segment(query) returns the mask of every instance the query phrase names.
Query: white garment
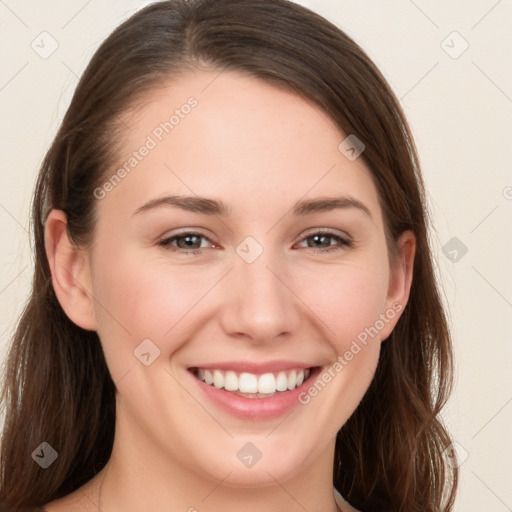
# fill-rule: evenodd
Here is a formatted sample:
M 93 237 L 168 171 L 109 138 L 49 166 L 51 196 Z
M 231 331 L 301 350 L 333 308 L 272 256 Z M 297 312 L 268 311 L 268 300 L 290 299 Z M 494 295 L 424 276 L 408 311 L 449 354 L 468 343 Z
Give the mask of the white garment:
M 359 512 L 346 501 L 337 490 L 338 489 L 334 488 L 334 495 L 336 503 L 342 512 Z

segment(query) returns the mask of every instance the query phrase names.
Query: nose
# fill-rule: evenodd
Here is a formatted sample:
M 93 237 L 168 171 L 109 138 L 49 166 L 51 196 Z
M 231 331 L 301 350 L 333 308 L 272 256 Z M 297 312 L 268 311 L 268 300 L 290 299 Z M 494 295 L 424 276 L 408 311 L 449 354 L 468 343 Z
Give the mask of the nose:
M 272 258 L 269 251 L 265 251 L 254 261 L 250 264 L 241 257 L 235 256 L 234 267 L 224 285 L 225 300 L 222 305 L 219 317 L 223 330 L 228 335 L 247 338 L 255 343 L 270 343 L 276 339 L 297 331 L 300 319 L 299 305 L 301 301 L 294 295 L 290 276 L 286 272 L 283 265 L 279 265 L 276 257 Z

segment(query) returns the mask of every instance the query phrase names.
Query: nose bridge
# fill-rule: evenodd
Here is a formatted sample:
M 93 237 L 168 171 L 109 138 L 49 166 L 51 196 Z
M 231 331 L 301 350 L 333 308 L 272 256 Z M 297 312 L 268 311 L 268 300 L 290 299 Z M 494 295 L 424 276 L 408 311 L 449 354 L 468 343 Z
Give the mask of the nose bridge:
M 264 250 L 262 246 L 249 239 L 241 243 L 237 248 L 230 286 L 234 293 L 230 295 L 231 299 L 225 306 L 224 317 L 224 328 L 227 333 L 245 334 L 255 340 L 264 341 L 270 341 L 280 335 L 294 331 L 297 326 L 299 317 L 293 294 L 285 284 L 286 279 L 280 275 L 282 267 L 278 258 L 271 250 Z

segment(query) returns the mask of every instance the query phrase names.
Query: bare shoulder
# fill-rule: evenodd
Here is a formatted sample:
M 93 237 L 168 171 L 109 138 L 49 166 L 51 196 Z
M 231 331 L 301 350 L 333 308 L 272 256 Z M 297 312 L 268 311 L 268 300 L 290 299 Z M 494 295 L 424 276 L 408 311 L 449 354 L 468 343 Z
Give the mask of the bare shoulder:
M 43 506 L 44 512 L 86 512 L 99 509 L 93 502 L 88 500 L 87 497 L 76 491 L 66 496 L 48 503 Z
M 52 501 L 42 506 L 45 512 L 98 512 L 99 508 L 97 493 L 98 488 L 96 484 L 96 480 L 94 477 L 92 480 L 73 492 L 61 498 Z

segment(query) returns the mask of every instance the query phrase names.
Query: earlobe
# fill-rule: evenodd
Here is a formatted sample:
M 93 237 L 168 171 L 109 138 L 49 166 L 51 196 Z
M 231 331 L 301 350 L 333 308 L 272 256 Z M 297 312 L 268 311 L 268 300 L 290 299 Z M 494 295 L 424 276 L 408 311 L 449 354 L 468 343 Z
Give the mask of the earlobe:
M 406 230 L 400 237 L 397 242 L 397 255 L 395 261 L 391 264 L 388 292 L 386 303 L 386 317 L 390 319 L 386 324 L 385 328 L 381 331 L 381 340 L 385 340 L 390 335 L 403 311 L 408 301 L 412 284 L 413 276 L 414 262 L 416 250 L 416 237 L 412 231 Z
M 91 285 L 89 263 L 84 251 L 70 240 L 67 231 L 67 220 L 66 215 L 62 210 L 51 209 L 45 224 L 45 249 L 51 273 L 54 290 L 60 304 L 67 316 L 76 324 L 84 329 L 91 330 L 96 330 L 96 321 L 94 313 Z

